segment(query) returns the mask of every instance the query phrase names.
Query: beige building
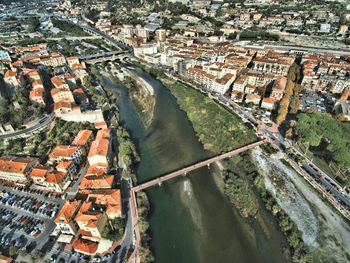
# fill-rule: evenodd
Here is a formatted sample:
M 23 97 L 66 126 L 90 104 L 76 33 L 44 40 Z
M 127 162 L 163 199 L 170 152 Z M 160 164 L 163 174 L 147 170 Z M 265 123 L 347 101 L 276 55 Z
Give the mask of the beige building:
M 1 180 L 10 181 L 18 183 L 26 183 L 28 180 L 28 176 L 31 171 L 32 167 L 38 163 L 37 159 L 31 158 L 9 157 L 0 157 L 0 178 Z
M 76 200 L 72 201 L 66 201 L 64 205 L 54 220 L 56 224 L 56 229 L 58 229 L 61 233 L 65 234 L 74 235 L 78 232 L 78 227 L 74 220 L 75 217 L 82 203 L 80 200 Z
M 81 207 L 76 217 L 75 216 L 75 220 L 79 227 L 83 236 L 101 238 L 103 230 L 107 222 L 107 217 L 105 213 L 98 210 L 99 209 L 94 209 L 94 206 L 92 202 L 84 202 Z

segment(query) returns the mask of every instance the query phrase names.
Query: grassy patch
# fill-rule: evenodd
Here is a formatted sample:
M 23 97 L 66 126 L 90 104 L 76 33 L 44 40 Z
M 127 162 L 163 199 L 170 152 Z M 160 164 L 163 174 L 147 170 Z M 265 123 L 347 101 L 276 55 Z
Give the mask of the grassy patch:
M 181 83 L 168 79 L 163 79 L 164 84 L 169 88 L 172 93 L 176 98 L 180 108 L 186 112 L 190 121 L 192 122 L 194 129 L 199 139 L 203 144 L 205 148 L 216 153 L 226 152 L 257 140 L 254 131 L 244 126 L 240 119 L 221 106 L 216 103 L 211 99 L 197 91 Z

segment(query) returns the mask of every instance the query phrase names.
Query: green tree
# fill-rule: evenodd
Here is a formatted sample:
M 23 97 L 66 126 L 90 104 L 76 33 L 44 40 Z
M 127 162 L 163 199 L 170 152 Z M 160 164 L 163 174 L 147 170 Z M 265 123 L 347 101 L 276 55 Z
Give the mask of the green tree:
M 18 250 L 15 246 L 11 246 L 9 249 L 9 252 L 10 256 L 13 256 L 17 254 Z

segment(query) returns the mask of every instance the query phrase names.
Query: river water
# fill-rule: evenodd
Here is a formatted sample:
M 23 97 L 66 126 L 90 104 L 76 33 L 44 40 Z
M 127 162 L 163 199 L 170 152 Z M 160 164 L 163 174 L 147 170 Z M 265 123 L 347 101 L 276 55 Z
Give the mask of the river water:
M 215 174 L 211 168 L 202 168 L 186 176 L 175 179 L 162 185 L 146 190 L 151 203 L 150 232 L 152 239 L 151 246 L 157 262 L 162 263 L 202 262 L 206 263 L 247 262 L 285 262 L 282 245 L 286 243 L 277 229 L 274 220 L 265 211 L 261 212 L 261 220 L 250 220 L 242 219 L 220 190 L 214 179 Z M 122 123 L 137 143 L 141 158 L 137 171 L 138 182 L 142 182 L 211 156 L 197 140 L 192 126 L 184 112 L 179 109 L 175 99 L 166 87 L 146 73 L 137 69 L 138 74 L 150 83 L 154 88 L 156 101 L 153 120 L 148 128 L 144 129 L 132 104 L 126 89 L 115 84 L 108 78 L 104 76 L 104 83 L 106 88 L 116 88 L 119 92 L 118 106 Z

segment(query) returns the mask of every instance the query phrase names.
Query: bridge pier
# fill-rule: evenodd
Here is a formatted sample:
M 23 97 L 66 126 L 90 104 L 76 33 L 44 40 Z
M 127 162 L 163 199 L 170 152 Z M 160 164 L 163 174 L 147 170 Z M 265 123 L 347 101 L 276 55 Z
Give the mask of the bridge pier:
M 158 185 L 161 186 L 162 184 L 162 182 L 160 178 L 158 180 Z

